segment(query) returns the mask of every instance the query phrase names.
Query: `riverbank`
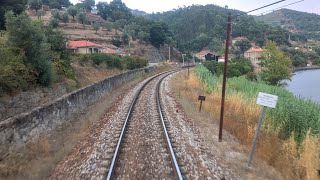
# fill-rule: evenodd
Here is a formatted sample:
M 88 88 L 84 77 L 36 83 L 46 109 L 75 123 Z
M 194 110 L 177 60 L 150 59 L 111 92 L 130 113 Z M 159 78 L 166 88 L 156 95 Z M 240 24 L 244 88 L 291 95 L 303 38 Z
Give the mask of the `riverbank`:
M 309 66 L 307 67 L 299 67 L 293 68 L 293 73 L 300 71 L 309 70 L 311 70 L 320 69 L 320 66 Z

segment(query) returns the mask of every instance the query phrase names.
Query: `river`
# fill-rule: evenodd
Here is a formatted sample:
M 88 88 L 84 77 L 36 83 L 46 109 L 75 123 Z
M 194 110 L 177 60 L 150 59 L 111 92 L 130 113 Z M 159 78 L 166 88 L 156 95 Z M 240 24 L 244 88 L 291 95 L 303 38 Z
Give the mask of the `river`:
M 311 70 L 301 71 L 295 72 L 294 76 L 291 77 L 292 81 L 287 81 L 287 84 L 286 89 L 298 96 L 309 98 L 312 100 L 320 103 L 320 69 L 316 70 Z

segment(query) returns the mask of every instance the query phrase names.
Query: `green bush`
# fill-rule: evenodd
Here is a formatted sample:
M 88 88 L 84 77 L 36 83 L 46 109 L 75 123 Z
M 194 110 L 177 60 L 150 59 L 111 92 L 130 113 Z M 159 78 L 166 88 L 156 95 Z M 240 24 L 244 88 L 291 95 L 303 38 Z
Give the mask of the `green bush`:
M 5 92 L 12 92 L 21 90 L 25 90 L 28 86 L 29 81 L 30 82 L 34 80 L 33 79 L 30 75 L 32 71 L 30 67 L 26 66 L 24 63 L 25 58 L 22 54 L 18 49 L 7 48 L 3 46 L 0 43 L 0 58 L 1 56 L 0 63 L 0 95 Z
M 147 65 L 148 61 L 139 57 L 135 56 L 129 56 L 121 57 L 117 55 L 113 55 L 100 53 L 92 53 L 94 54 L 90 54 L 80 55 L 80 63 L 84 63 L 89 61 L 90 60 L 96 65 L 98 66 L 102 64 L 108 65 L 107 66 L 107 68 L 114 69 L 112 68 L 121 69 L 130 69 L 130 70 L 144 67 Z

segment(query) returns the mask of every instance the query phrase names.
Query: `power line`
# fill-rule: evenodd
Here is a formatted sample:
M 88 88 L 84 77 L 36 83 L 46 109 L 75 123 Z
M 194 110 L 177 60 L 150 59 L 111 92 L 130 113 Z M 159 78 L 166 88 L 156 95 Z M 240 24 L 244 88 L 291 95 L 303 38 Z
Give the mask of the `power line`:
M 271 12 L 277 10 L 278 10 L 285 7 L 295 4 L 299 3 L 305 0 L 299 0 L 301 1 L 297 1 L 283 6 L 270 10 L 257 14 L 258 15 L 263 15 L 265 13 Z
M 286 1 L 287 0 L 282 0 L 275 2 L 261 7 L 251 10 L 247 12 L 245 12 L 241 14 L 234 16 L 237 17 L 248 14 L 249 13 L 262 9 L 276 4 Z

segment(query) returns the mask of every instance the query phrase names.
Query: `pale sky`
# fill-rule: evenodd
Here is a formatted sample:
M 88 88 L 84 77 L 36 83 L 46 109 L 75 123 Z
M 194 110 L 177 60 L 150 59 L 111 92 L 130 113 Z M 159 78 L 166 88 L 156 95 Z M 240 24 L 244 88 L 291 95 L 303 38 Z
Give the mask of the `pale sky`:
M 193 4 L 204 5 L 209 4 L 213 4 L 218 5 L 224 7 L 227 5 L 230 9 L 235 9 L 243 11 L 249 11 L 268 4 L 279 1 L 280 0 L 122 0 L 126 5 L 128 7 L 132 9 L 137 9 L 142 10 L 148 13 L 168 11 L 177 8 L 185 6 L 189 6 Z M 320 14 L 320 0 L 305 0 L 301 2 L 284 8 L 286 8 L 301 11 Z M 256 15 L 260 13 L 264 12 L 299 1 L 300 0 L 288 0 L 256 12 L 251 13 L 252 15 Z M 100 1 L 109 2 L 112 0 L 95 0 L 97 4 Z M 80 0 L 69 0 L 75 4 Z

